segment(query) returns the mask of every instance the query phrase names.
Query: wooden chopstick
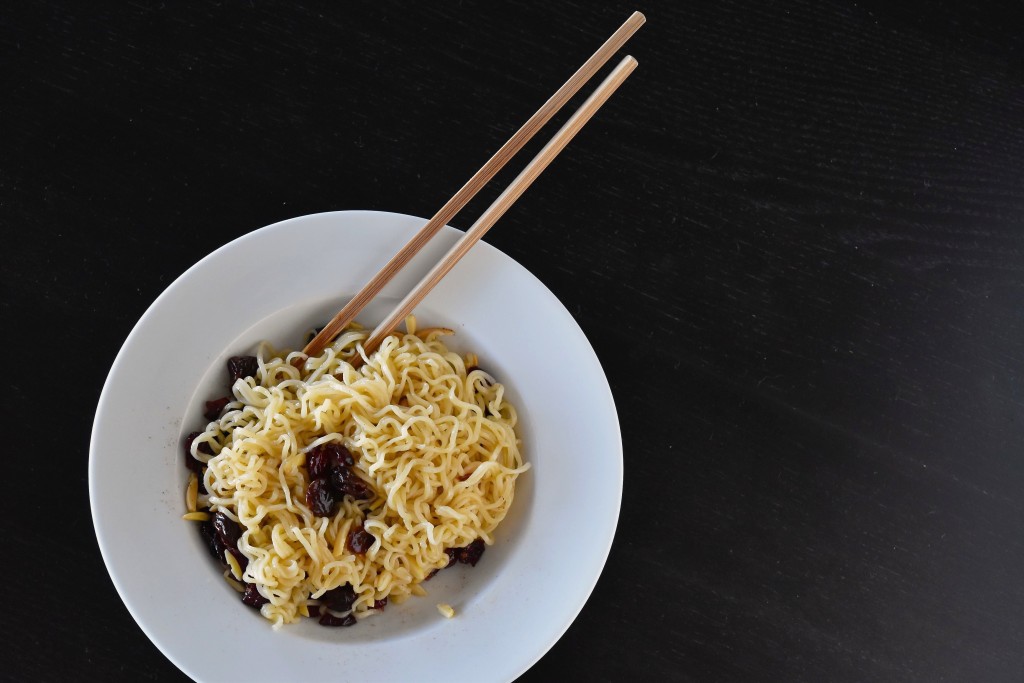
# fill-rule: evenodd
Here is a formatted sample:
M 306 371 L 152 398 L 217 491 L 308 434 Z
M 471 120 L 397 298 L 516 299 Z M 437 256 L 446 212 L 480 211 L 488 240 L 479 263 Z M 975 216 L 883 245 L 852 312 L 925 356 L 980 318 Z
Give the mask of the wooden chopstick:
M 330 342 L 424 246 L 436 233 L 454 217 L 533 136 L 625 43 L 647 21 L 642 13 L 634 12 L 605 42 L 466 183 L 428 222 L 349 302 L 302 350 L 308 356 L 318 356 Z
M 374 330 L 362 345 L 365 356 L 363 360 L 375 351 L 377 347 L 413 310 L 431 290 L 484 235 L 532 183 L 624 81 L 638 64 L 632 56 L 626 56 L 563 126 L 449 251 L 446 255 L 416 286 Z

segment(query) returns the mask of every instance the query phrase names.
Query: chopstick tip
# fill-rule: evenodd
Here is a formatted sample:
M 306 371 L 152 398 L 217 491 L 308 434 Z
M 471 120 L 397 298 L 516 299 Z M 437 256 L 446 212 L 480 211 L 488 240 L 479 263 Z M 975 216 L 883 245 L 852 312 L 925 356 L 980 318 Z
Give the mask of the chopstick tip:
M 630 20 L 638 22 L 642 24 L 646 22 L 646 16 L 642 12 L 638 11 L 634 11 L 630 18 Z
M 630 55 L 626 55 L 620 62 L 617 68 L 626 70 L 628 72 L 632 72 L 638 65 L 638 61 L 634 57 Z

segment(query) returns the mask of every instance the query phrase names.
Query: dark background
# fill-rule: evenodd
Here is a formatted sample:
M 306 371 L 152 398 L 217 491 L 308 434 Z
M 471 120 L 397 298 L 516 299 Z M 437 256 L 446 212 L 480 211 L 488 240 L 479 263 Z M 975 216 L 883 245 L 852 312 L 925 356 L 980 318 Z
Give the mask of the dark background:
M 240 235 L 285 218 L 326 210 L 367 208 L 430 216 L 634 9 L 645 11 L 649 22 L 626 48 L 641 65 L 612 100 L 486 238 L 538 276 L 571 311 L 596 348 L 616 397 L 625 449 L 625 481 L 619 530 L 605 570 L 590 600 L 565 636 L 520 680 L 821 680 L 1011 681 L 1024 679 L 1024 58 L 1021 4 L 759 1 L 608 3 L 272 3 L 8 3 L 0 13 L 0 221 L 3 231 L 2 299 L 5 442 L 5 591 L 0 656 L 11 680 L 183 680 L 133 622 L 106 575 L 90 522 L 86 467 L 91 420 L 106 373 L 127 333 L 156 296 L 197 259 Z M 521 166 L 521 160 L 453 222 L 464 229 Z

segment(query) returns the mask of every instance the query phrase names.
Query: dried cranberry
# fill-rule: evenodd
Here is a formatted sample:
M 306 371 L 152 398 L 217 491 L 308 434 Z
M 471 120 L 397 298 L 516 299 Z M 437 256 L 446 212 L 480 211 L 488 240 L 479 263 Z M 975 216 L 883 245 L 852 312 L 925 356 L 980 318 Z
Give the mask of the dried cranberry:
M 331 452 L 322 445 L 319 445 L 308 451 L 306 455 L 306 463 L 310 479 L 320 479 L 326 477 L 334 465 Z
M 213 514 L 212 523 L 217 536 L 226 548 L 237 548 L 237 542 L 242 533 L 240 525 L 222 512 L 217 512 Z
M 207 521 L 199 525 L 200 534 L 213 557 L 222 563 L 224 562 L 224 553 L 225 547 L 215 532 L 212 522 Z
M 205 465 L 194 457 L 191 452 L 191 447 L 195 439 L 203 433 L 198 431 L 190 433 L 186 436 L 184 441 L 185 463 L 187 468 L 197 474 L 201 474 L 202 470 Z M 196 449 L 200 452 L 212 455 L 212 452 L 205 441 Z
M 226 405 L 231 401 L 230 397 L 223 397 L 205 402 L 204 418 L 211 421 L 217 419 Z
M 354 460 L 350 452 L 343 446 L 335 442 L 321 444 L 309 450 L 306 457 L 307 468 L 311 479 L 325 478 L 329 476 L 332 470 L 338 467 L 348 468 L 354 464 Z
M 320 598 L 322 605 L 327 608 L 335 611 L 342 612 L 350 610 L 356 599 L 356 595 L 352 584 L 344 584 L 344 585 L 330 590 L 324 593 Z
M 356 622 L 356 618 L 350 614 L 343 617 L 337 617 L 325 611 L 319 618 L 319 624 L 323 626 L 338 627 L 346 627 L 354 625 Z
M 362 555 L 373 545 L 375 538 L 361 526 L 355 526 L 350 531 L 347 538 L 347 546 L 349 550 L 355 554 Z
M 459 562 L 473 566 L 476 566 L 482 555 L 485 549 L 485 545 L 482 539 L 477 538 L 469 545 L 459 549 L 459 554 L 458 558 Z
M 244 592 L 241 599 L 243 603 L 255 608 L 259 608 L 263 605 L 268 603 L 270 601 L 259 593 L 256 584 L 250 583 L 246 583 Z
M 350 470 L 344 467 L 339 466 L 334 468 L 330 471 L 328 479 L 333 489 L 340 495 L 344 495 L 344 489 L 348 480 L 353 476 Z
M 350 451 L 343 445 L 336 443 L 327 444 L 331 449 L 337 464 L 343 466 L 350 467 L 354 465 L 354 459 Z
M 230 379 L 230 385 L 233 385 L 238 379 L 246 377 L 255 376 L 258 369 L 258 362 L 256 357 L 252 356 L 235 356 L 230 358 L 227 363 L 227 367 Z
M 197 478 L 198 482 L 197 493 L 200 494 L 204 494 L 204 495 L 208 493 L 205 483 L 205 479 L 203 473 L 197 473 Z
M 375 600 L 373 604 L 373 609 L 378 610 L 384 609 L 388 603 L 388 598 L 386 597 L 379 600 Z
M 432 578 L 438 573 L 439 569 L 433 569 L 424 579 L 424 581 L 428 581 Z
M 330 474 L 330 483 L 334 490 L 340 495 L 350 495 L 356 500 L 369 500 L 373 498 L 374 494 L 372 488 L 349 469 L 339 466 L 333 469 Z
M 312 618 L 319 617 L 320 615 L 320 605 L 307 605 L 308 616 Z
M 452 566 L 455 562 L 459 562 L 473 566 L 476 566 L 482 555 L 486 547 L 482 539 L 478 538 L 466 546 L 458 548 L 449 548 L 444 551 L 448 556 L 449 560 L 446 566 Z
M 308 483 L 306 494 L 306 506 L 316 515 L 322 517 L 327 517 L 331 515 L 335 502 L 334 493 L 326 480 L 320 479 L 314 479 Z

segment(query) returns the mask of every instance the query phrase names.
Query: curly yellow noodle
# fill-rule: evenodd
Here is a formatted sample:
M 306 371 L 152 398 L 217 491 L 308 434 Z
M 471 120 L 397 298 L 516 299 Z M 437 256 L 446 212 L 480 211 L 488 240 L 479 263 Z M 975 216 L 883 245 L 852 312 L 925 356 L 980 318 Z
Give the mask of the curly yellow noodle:
M 418 584 L 449 562 L 445 549 L 464 546 L 479 538 L 489 544 L 512 503 L 516 479 L 526 468 L 515 432 L 516 410 L 505 400 L 503 386 L 447 348 L 437 337 L 451 331 L 434 328 L 389 337 L 358 370 L 351 364 L 367 335 L 363 328 L 349 328 L 317 358 L 276 351 L 266 343 L 259 345 L 257 377 L 236 380 L 226 413 L 193 441 L 192 455 L 208 464 L 204 480 L 210 512 L 222 512 L 239 523 L 243 531 L 237 547 L 249 561 L 241 580 L 254 584 L 268 601 L 260 612 L 277 627 L 309 614 L 308 607 L 326 591 L 349 583 L 357 595 L 352 612 L 358 619 L 374 612 L 374 602 L 386 598 L 398 604 L 409 596 L 426 594 Z M 346 496 L 330 518 L 316 517 L 304 503 L 308 477 L 304 454 L 316 445 L 336 440 L 352 452 L 358 474 L 374 487 L 375 500 L 357 502 Z M 348 534 L 359 523 L 375 540 L 363 556 L 351 553 L 345 545 Z M 216 455 L 203 455 L 197 448 L 205 443 Z M 416 331 L 415 320 L 409 320 L 408 330 Z

